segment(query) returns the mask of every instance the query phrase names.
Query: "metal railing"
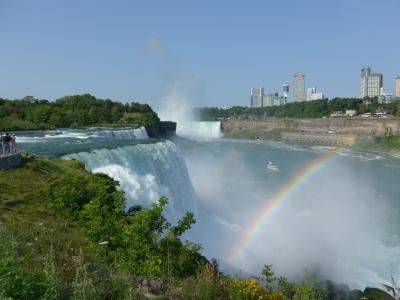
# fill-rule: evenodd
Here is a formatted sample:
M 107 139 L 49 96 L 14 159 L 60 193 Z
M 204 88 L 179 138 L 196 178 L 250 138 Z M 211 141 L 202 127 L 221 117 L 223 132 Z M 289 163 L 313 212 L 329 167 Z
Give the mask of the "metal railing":
M 9 142 L 5 142 L 1 141 L 0 153 L 0 157 L 16 154 L 18 152 L 17 149 L 17 145 L 15 141 Z

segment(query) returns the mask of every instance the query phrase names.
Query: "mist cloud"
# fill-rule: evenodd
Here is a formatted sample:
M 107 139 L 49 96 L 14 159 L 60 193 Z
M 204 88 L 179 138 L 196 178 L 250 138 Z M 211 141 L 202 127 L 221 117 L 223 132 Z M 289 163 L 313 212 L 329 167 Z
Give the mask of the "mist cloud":
M 162 121 L 163 120 L 168 120 L 178 122 L 185 122 L 194 121 L 195 117 L 193 113 L 193 107 L 198 106 L 204 97 L 205 93 L 205 82 L 197 75 L 193 75 L 185 78 L 178 79 L 169 84 L 168 86 L 166 95 L 160 99 L 157 111 Z

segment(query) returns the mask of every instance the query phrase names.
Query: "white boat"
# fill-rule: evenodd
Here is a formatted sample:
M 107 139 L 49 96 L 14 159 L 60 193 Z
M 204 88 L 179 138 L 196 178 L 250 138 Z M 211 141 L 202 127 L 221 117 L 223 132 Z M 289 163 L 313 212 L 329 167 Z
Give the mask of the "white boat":
M 275 171 L 279 171 L 279 167 L 275 165 L 274 166 L 270 160 L 266 166 L 268 170 Z

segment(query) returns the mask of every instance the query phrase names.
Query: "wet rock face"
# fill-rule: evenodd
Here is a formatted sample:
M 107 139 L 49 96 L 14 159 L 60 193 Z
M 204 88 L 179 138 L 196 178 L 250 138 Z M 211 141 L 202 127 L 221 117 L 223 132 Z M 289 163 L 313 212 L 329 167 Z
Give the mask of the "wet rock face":
M 152 126 L 146 126 L 146 130 L 150 138 L 170 138 L 175 136 L 177 124 L 175 122 L 167 121 L 161 121 L 157 124 Z

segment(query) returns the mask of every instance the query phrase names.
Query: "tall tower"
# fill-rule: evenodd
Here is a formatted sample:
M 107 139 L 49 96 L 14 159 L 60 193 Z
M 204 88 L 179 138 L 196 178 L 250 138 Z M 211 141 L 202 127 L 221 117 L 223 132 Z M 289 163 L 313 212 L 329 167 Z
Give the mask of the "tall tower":
M 263 101 L 264 91 L 263 87 L 259 88 L 252 88 L 251 90 L 250 99 L 251 103 L 251 107 L 262 107 L 263 105 Z
M 400 97 L 400 75 L 398 75 L 397 77 L 396 75 L 395 84 L 395 95 L 396 97 Z
M 361 71 L 360 88 L 360 98 L 369 97 L 374 97 L 382 95 L 383 91 L 383 75 L 378 73 L 371 73 L 371 69 L 369 66 L 365 66 Z
M 295 76 L 294 74 L 293 85 L 293 91 L 294 101 L 296 102 L 300 102 L 305 101 L 305 75 L 300 74 L 296 74 Z
M 284 100 L 285 105 L 287 103 L 288 103 L 289 87 L 289 85 L 285 85 L 287 84 L 283 85 L 282 84 L 282 89 Z

